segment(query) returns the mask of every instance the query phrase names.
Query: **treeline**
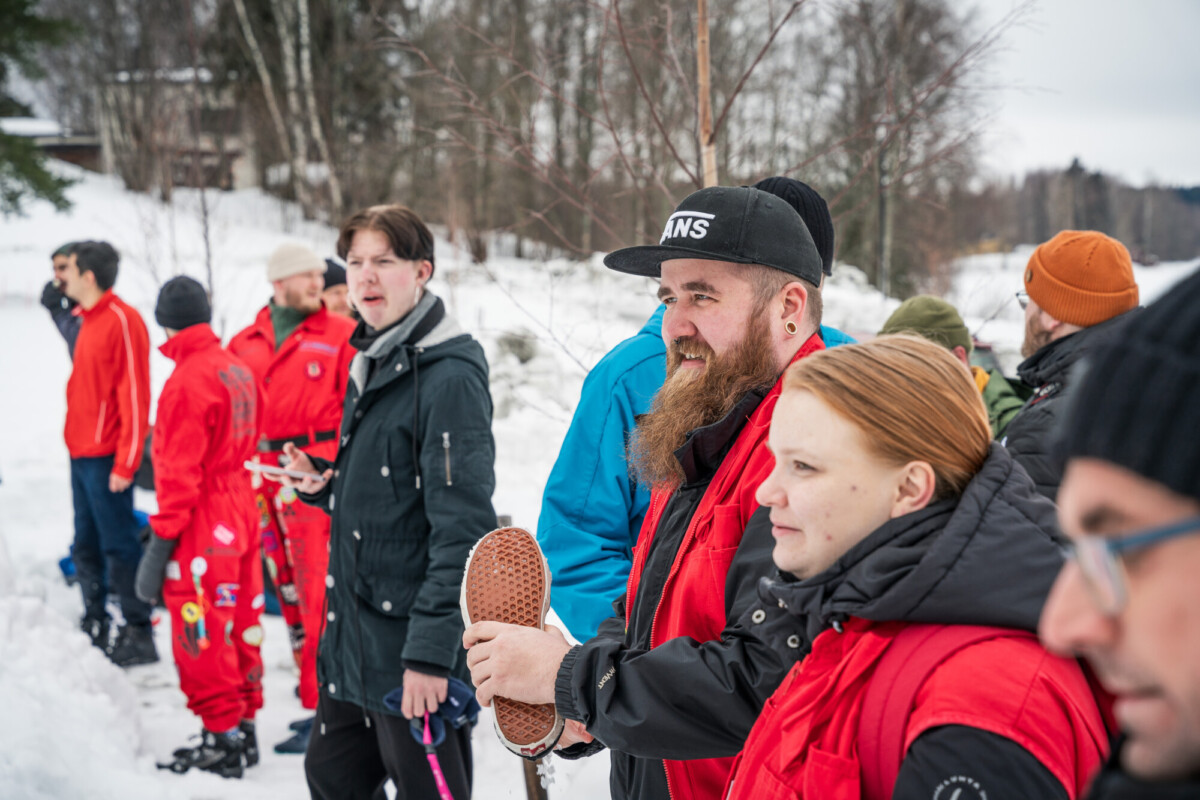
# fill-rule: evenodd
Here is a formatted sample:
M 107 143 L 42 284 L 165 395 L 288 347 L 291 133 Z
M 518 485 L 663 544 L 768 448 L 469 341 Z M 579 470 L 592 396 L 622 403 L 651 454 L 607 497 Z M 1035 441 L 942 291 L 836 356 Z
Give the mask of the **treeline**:
M 1005 249 L 1016 243 L 1042 243 L 1062 229 L 1095 229 L 1108 234 L 1126 244 L 1135 260 L 1148 265 L 1163 260 L 1185 260 L 1200 257 L 1200 187 L 1180 188 L 1154 186 L 1135 188 L 1101 172 L 1089 171 L 1077 159 L 1063 171 L 1038 171 L 1027 174 L 1023 180 L 994 184 L 974 192 L 962 192 L 954 202 L 953 238 L 967 248 L 973 244 Z
M 107 119 L 116 169 L 131 188 L 169 194 L 189 173 L 179 165 L 190 156 L 192 184 L 220 185 L 197 165 L 200 135 L 252 151 L 262 185 L 301 204 L 307 216 L 334 219 L 363 204 L 400 200 L 444 225 L 483 260 L 491 232 L 507 232 L 526 253 L 537 247 L 578 254 L 656 239 L 667 215 L 678 199 L 701 185 L 696 59 L 697 10 L 692 0 L 43 0 L 46 12 L 78 20 L 88 37 L 44 56 L 59 121 L 81 130 Z M 720 183 L 747 183 L 773 173 L 798 176 L 829 197 L 839 230 L 838 258 L 857 264 L 899 293 L 911 288 L 983 233 L 1023 240 L 1023 230 L 963 217 L 963 203 L 1000 202 L 998 186 L 985 199 L 966 190 L 977 176 L 976 146 L 982 96 L 972 79 L 1014 16 L 991 30 L 978 30 L 958 4 L 940 0 L 709 0 L 713 111 Z M 1048 188 L 1045 226 L 1057 225 Z

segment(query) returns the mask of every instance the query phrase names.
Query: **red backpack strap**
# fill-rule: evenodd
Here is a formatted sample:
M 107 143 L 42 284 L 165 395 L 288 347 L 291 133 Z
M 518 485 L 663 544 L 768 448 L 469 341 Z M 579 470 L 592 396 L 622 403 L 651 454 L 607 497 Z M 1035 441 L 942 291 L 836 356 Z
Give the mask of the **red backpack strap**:
M 1012 630 L 985 626 L 914 624 L 897 634 L 878 662 L 865 693 L 859 725 L 858 749 L 864 800 L 890 800 L 903 760 L 907 727 L 919 690 L 932 673 L 953 654 L 973 644 L 1019 633 Z

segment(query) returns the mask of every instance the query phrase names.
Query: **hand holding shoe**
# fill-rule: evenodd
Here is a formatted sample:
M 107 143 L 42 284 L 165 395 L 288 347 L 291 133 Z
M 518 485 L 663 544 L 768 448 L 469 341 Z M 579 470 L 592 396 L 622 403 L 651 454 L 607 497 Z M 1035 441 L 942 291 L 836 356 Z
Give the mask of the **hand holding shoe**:
M 554 688 L 559 666 L 571 646 L 557 628 L 548 624 L 545 630 L 496 622 L 476 622 L 464 631 L 463 644 L 468 649 L 467 662 L 480 704 L 489 707 L 493 697 L 498 696 L 525 703 L 550 704 L 554 702 Z

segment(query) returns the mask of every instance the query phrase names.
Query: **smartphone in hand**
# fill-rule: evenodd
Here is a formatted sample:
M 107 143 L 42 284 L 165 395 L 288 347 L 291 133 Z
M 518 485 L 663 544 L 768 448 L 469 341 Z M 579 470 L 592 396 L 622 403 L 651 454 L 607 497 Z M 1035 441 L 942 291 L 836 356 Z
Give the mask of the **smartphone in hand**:
M 305 472 L 278 467 L 247 460 L 243 465 L 248 470 L 261 473 L 267 475 L 279 475 L 286 476 L 300 480 L 308 478 L 318 481 L 324 481 L 325 477 L 320 473 Z

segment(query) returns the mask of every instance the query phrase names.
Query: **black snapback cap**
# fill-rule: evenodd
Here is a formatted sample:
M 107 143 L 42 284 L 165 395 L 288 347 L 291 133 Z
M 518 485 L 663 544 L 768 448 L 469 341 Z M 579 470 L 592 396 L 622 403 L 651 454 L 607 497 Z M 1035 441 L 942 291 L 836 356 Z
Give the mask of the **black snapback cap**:
M 777 269 L 796 276 L 816 285 L 821 281 L 823 264 L 809 231 L 796 210 L 784 200 L 767 192 L 747 187 L 710 187 L 694 192 L 683 200 L 669 217 L 658 245 L 628 247 L 610 253 L 604 259 L 605 266 L 617 271 L 649 277 L 661 277 L 661 262 L 673 259 L 692 258 L 760 265 Z

